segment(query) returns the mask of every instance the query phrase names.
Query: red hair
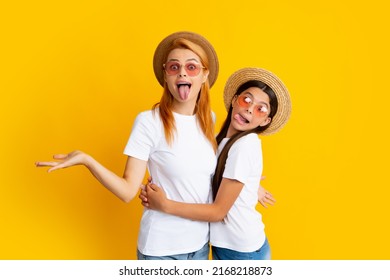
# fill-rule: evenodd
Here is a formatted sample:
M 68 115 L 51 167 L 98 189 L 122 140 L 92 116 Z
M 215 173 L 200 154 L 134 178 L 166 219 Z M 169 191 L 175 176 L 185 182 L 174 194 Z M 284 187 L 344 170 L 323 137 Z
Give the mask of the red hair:
M 214 122 L 212 118 L 209 96 L 209 82 L 207 77 L 206 82 L 202 84 L 194 110 L 194 114 L 196 114 L 198 123 L 203 133 L 216 151 L 217 147 L 214 131 Z M 174 133 L 176 130 L 174 117 L 172 111 L 172 107 L 174 99 L 167 86 L 165 81 L 164 86 L 163 94 L 159 103 L 158 103 L 153 106 L 153 110 L 159 109 L 159 114 L 162 121 L 163 122 L 165 137 L 168 144 L 172 144 L 174 137 Z M 164 61 L 166 61 L 168 55 L 172 50 L 177 48 L 190 50 L 199 56 L 201 62 L 205 69 L 203 70 L 208 70 L 209 62 L 206 54 L 200 46 L 186 39 L 176 39 L 172 44 L 172 45 L 167 51 L 165 55 Z

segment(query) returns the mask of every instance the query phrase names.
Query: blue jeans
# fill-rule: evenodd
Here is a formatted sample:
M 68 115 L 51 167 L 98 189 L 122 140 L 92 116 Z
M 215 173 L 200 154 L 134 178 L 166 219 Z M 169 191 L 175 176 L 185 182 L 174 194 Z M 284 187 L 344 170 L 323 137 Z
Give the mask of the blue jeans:
M 212 252 L 213 260 L 270 260 L 271 258 L 271 253 L 269 244 L 267 238 L 266 239 L 264 243 L 261 248 L 253 252 L 241 252 L 224 248 L 216 247 L 212 246 Z
M 173 255 L 165 256 L 155 256 L 143 255 L 138 249 L 137 252 L 137 256 L 138 260 L 208 260 L 209 252 L 210 248 L 208 243 L 207 243 L 199 250 L 194 252 L 182 254 Z

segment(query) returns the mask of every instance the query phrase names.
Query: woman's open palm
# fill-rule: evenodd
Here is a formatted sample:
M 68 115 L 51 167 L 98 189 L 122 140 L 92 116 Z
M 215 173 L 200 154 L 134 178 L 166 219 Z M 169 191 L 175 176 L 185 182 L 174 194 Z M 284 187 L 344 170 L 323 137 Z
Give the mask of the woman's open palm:
M 80 151 L 74 151 L 68 154 L 56 154 L 52 157 L 57 161 L 37 162 L 35 163 L 37 167 L 49 167 L 48 172 L 77 165 L 85 164 L 87 155 L 84 153 Z

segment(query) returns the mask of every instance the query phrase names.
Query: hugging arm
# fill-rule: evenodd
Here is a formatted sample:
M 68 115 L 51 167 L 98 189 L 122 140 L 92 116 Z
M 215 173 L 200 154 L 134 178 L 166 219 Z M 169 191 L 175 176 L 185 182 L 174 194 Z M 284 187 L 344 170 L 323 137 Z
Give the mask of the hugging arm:
M 163 190 L 154 184 L 148 184 L 140 196 L 145 206 L 151 209 L 157 210 L 184 218 L 202 221 L 215 222 L 223 220 L 241 192 L 243 188 L 244 184 L 236 180 L 223 178 L 215 200 L 212 204 L 200 204 L 179 202 L 167 199 Z

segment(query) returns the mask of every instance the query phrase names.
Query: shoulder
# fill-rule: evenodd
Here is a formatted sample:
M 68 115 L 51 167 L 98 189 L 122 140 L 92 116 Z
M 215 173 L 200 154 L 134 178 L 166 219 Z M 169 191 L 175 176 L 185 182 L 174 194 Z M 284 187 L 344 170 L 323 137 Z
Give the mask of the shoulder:
M 160 116 L 157 110 L 149 110 L 148 111 L 144 111 L 140 113 L 137 115 L 133 125 L 133 131 L 137 131 L 141 133 L 147 133 L 155 136 L 154 134 L 159 132 L 160 130 L 161 132 L 162 123 L 160 120 Z
M 261 141 L 257 134 L 253 133 L 251 133 L 249 134 L 244 136 L 237 140 L 235 144 L 234 142 L 234 145 L 238 145 L 247 146 L 247 145 L 254 146 L 261 146 Z
M 155 123 L 160 120 L 159 112 L 158 109 L 156 110 L 150 110 L 144 111 L 138 114 L 136 118 L 136 122 L 147 123 Z
M 239 167 L 239 170 L 246 170 L 251 173 L 254 169 L 254 167 L 256 171 L 262 161 L 262 152 L 260 139 L 259 139 L 257 134 L 252 133 L 242 137 L 235 142 L 231 147 L 228 153 L 228 158 L 226 162 L 226 166 L 230 166 L 232 168 Z M 242 178 L 246 177 L 247 173 L 246 175 L 241 177 Z
M 135 118 L 140 119 L 148 119 L 152 118 L 155 114 L 158 114 L 158 110 L 157 112 L 154 112 L 154 110 L 149 110 L 145 111 L 138 113 L 137 117 Z
M 258 157 L 258 155 L 262 153 L 261 141 L 258 136 L 258 135 L 254 133 L 250 133 L 250 134 L 244 136 L 239 139 L 234 143 L 230 149 L 229 154 L 239 154 L 242 156 L 254 157 Z

